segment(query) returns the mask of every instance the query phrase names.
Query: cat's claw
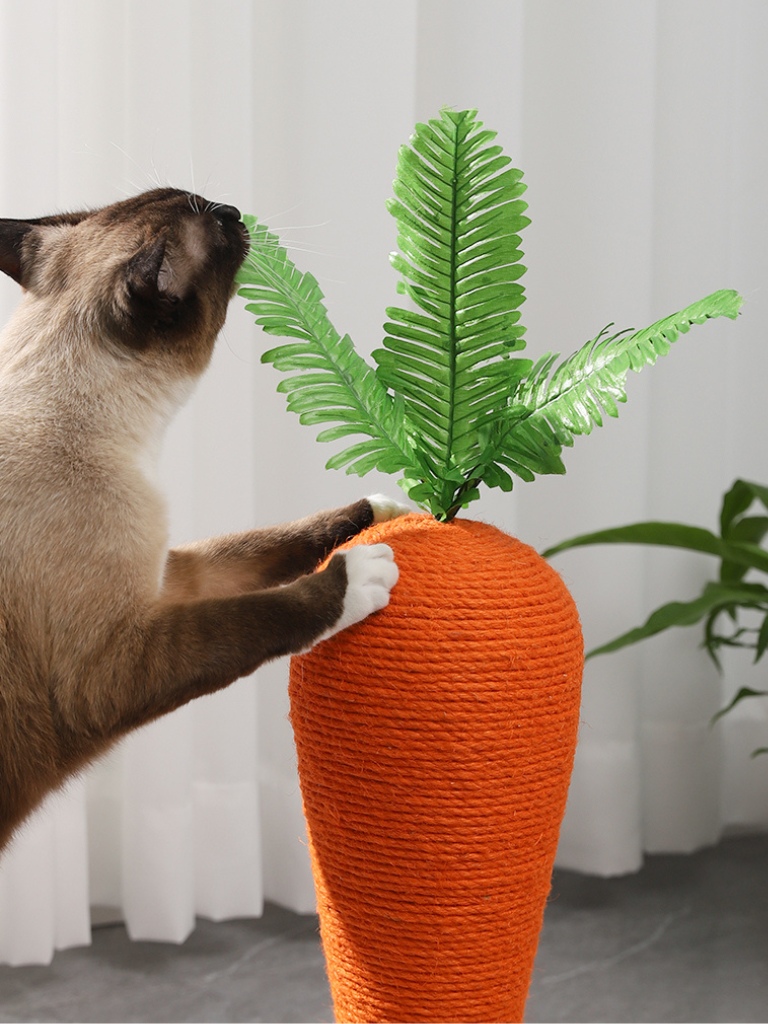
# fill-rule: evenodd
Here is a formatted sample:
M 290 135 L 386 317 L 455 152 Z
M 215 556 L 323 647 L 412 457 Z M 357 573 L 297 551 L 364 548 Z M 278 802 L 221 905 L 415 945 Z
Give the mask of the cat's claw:
M 367 499 L 373 511 L 374 516 L 373 520 L 374 524 L 380 523 L 400 516 L 409 514 L 411 510 L 408 506 L 403 503 L 382 494 L 369 495 Z

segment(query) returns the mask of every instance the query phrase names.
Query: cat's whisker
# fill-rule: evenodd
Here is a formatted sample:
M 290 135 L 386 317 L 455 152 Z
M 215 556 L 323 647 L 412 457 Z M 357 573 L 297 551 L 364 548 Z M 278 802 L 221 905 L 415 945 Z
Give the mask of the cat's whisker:
M 304 242 L 300 243 L 287 240 L 283 240 L 282 244 L 286 249 L 296 252 L 303 252 L 308 254 L 317 255 L 334 259 L 342 258 L 337 254 L 331 253 L 326 249 L 318 245 L 317 246 Z
M 143 186 L 126 177 L 126 179 L 133 189 L 135 194 L 144 191 L 146 187 L 157 188 L 168 187 L 168 181 L 163 182 L 156 166 L 153 153 L 150 157 L 151 169 L 151 173 L 147 172 L 146 168 L 132 156 L 121 146 L 113 140 L 110 140 L 110 144 L 131 164 L 139 171 L 145 182 Z
M 206 201 L 205 212 L 214 212 L 222 206 L 225 205 L 230 205 L 225 201 L 229 199 L 229 193 L 224 193 Z M 210 173 L 207 178 L 203 192 L 208 195 L 211 177 Z
M 152 180 L 156 188 L 166 187 L 168 183 L 166 178 L 166 181 L 161 180 L 160 174 L 155 162 L 154 153 L 152 151 L 150 159 L 152 170 Z
M 319 249 L 308 248 L 281 242 L 280 244 L 272 247 L 272 252 L 269 252 L 268 248 L 262 245 L 256 250 L 250 250 L 246 258 L 246 260 L 255 266 L 258 257 L 277 261 L 277 254 L 281 248 L 286 251 L 286 254 L 302 253 L 311 256 L 319 256 L 326 258 L 339 259 L 340 257 L 332 255 Z
M 270 231 L 270 236 L 260 241 L 259 246 L 262 247 L 271 246 L 275 248 L 281 247 L 329 256 L 336 258 L 334 254 L 325 247 L 302 238 L 292 239 L 287 237 L 283 234 L 277 235 Z M 258 226 L 263 229 L 263 224 Z
M 255 366 L 258 362 L 255 356 L 252 358 L 247 358 L 233 345 L 225 325 L 220 334 L 218 343 L 224 345 L 234 358 L 243 363 L 250 366 Z
M 130 193 L 126 188 L 121 190 L 125 192 L 126 196 L 134 195 L 142 191 L 142 187 L 133 180 L 131 179 L 127 179 L 129 185 L 131 189 Z
M 196 183 L 196 177 L 194 165 L 194 158 L 192 153 L 190 152 L 189 156 L 190 178 L 192 187 L 190 192 L 188 194 L 193 197 L 193 208 L 196 213 L 201 213 L 200 204 L 198 199 L 199 193 Z
M 287 252 L 296 253 L 301 253 L 312 256 L 329 257 L 327 258 L 339 259 L 340 257 L 327 253 L 323 248 L 282 241 L 274 246 L 266 246 L 262 243 L 258 248 L 258 251 L 266 252 L 270 248 L 274 253 L 284 248 Z
M 293 213 L 303 205 L 303 201 L 301 201 L 294 204 L 294 205 L 283 210 L 272 213 L 267 213 L 265 218 L 268 223 L 274 223 L 279 221 L 279 219 Z
M 299 231 L 316 229 L 328 226 L 332 222 L 329 220 L 312 224 L 299 224 L 284 226 L 279 226 L 277 225 L 272 229 L 276 232 Z

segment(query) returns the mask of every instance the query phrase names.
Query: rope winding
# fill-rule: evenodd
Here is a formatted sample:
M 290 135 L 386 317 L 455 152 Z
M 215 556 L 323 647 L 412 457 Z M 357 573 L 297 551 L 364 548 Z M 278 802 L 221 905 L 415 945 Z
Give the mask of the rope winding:
M 522 1021 L 572 765 L 578 722 L 583 649 L 576 607 L 557 573 L 530 548 L 489 525 L 460 519 L 443 526 L 430 517 L 412 515 L 375 526 L 350 543 L 388 542 L 394 548 L 401 575 L 387 609 L 292 660 L 291 707 L 324 947 L 338 1021 Z

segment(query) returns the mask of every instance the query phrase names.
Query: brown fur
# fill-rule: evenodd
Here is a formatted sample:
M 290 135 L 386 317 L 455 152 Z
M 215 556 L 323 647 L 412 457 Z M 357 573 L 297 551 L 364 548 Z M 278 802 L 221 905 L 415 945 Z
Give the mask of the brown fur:
M 165 505 L 151 478 L 164 427 L 207 365 L 233 289 L 234 275 L 247 250 L 247 236 L 236 211 L 172 189 L 160 189 L 99 210 L 26 221 L 0 221 L 0 268 L 23 286 L 22 302 L 0 338 L 0 848 L 45 794 L 101 753 L 126 732 L 249 673 L 267 659 L 305 648 L 339 622 L 347 590 L 347 562 L 337 554 L 323 573 L 312 572 L 327 552 L 374 521 L 374 510 L 368 500 L 277 528 L 212 539 L 167 552 Z

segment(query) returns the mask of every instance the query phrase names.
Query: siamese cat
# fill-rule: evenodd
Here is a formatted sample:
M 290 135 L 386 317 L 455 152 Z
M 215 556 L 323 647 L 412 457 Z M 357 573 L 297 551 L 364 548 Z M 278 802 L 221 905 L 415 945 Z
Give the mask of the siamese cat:
M 167 551 L 166 508 L 153 476 L 163 430 L 208 364 L 250 242 L 238 210 L 166 187 L 97 210 L 25 220 L 0 220 L 0 269 L 22 286 L 22 301 L 0 337 L 0 848 L 41 799 L 128 732 L 200 696 L 228 685 L 269 659 L 303 650 L 385 606 L 399 574 L 388 545 L 369 545 L 334 555 L 323 572 L 313 571 L 332 549 L 372 523 L 401 514 L 406 508 L 379 495 L 278 527 L 210 539 Z

